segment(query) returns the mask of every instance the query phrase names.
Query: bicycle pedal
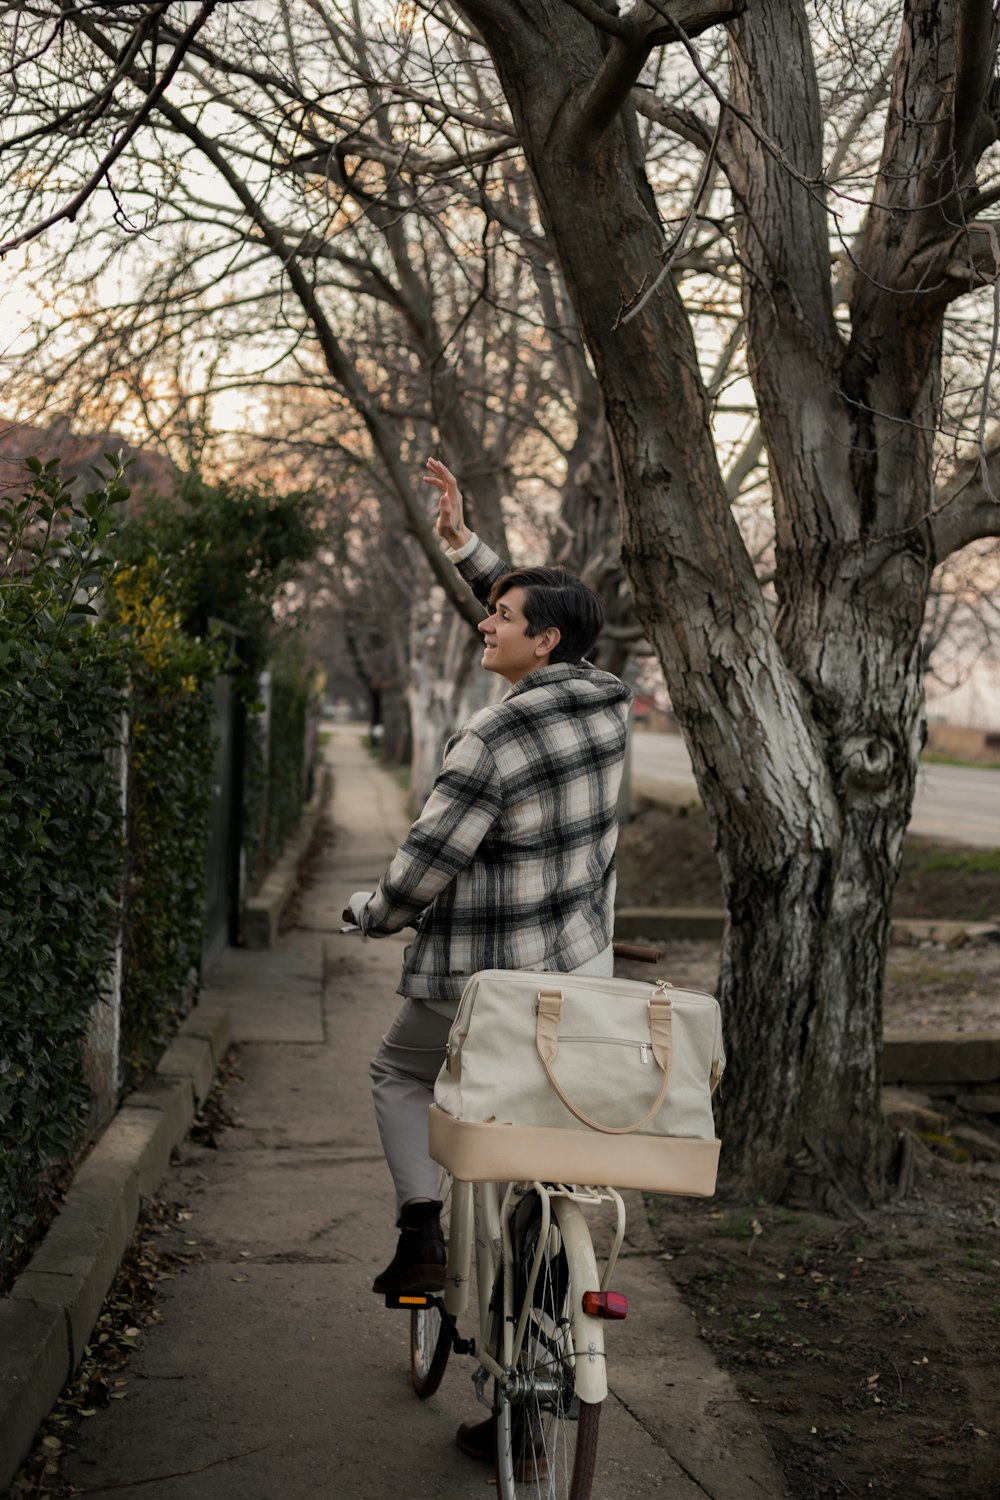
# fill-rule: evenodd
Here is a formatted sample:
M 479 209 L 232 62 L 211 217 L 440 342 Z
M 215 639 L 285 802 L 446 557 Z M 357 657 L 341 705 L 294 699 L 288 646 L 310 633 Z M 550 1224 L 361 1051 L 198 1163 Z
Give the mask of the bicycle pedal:
M 408 1309 L 430 1307 L 441 1307 L 441 1300 L 439 1296 L 429 1293 L 397 1294 L 385 1293 L 385 1307 L 393 1309 Z

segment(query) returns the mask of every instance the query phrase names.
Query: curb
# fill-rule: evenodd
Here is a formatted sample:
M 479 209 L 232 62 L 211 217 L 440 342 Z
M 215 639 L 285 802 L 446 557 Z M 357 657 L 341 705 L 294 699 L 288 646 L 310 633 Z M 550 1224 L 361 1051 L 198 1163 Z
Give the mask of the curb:
M 218 1063 L 230 1041 L 230 1017 L 226 1009 L 203 1007 L 186 1019 L 154 1072 L 141 1089 L 128 1096 L 75 1175 L 62 1206 L 39 1247 L 0 1306 L 0 1493 L 7 1489 L 33 1444 L 38 1430 L 79 1363 L 136 1224 L 142 1197 L 150 1197 L 167 1172 L 172 1151 L 184 1139 L 197 1109 L 207 1097 Z
M 722 940 L 726 914 L 722 908 L 691 907 L 620 906 L 615 909 L 615 935 L 622 939 Z M 942 919 L 892 918 L 889 943 L 896 946 L 919 946 L 923 943 L 934 943 L 953 949 L 968 946 L 983 946 L 1000 940 L 1000 917 L 991 921 Z
M 663 779 L 633 773 L 631 779 L 631 807 L 634 814 L 652 807 L 659 807 L 674 811 L 694 812 L 701 808 L 702 802 L 699 790 L 693 778 Z
M 243 947 L 256 950 L 273 948 L 278 932 L 279 924 L 299 879 L 300 866 L 310 847 L 326 802 L 326 788 L 324 783 L 304 809 L 296 828 L 259 891 L 245 902 L 243 921 Z
M 622 939 L 721 940 L 724 931 L 725 913 L 722 909 L 695 907 L 618 906 L 614 913 L 614 929 L 616 938 Z
M 883 1083 L 934 1087 L 935 1092 L 947 1097 L 948 1091 L 971 1085 L 973 1093 L 987 1089 L 995 1091 L 1000 1081 L 1000 1037 L 992 1033 L 929 1031 L 898 1029 L 885 1032 L 882 1067 Z

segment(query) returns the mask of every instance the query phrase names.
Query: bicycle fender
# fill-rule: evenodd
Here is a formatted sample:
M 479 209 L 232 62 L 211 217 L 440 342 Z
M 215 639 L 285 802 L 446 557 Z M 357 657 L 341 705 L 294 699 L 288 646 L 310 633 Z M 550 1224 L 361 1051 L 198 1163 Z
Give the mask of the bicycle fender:
M 576 1359 L 575 1392 L 581 1400 L 595 1404 L 604 1401 L 608 1391 L 603 1324 L 600 1320 L 584 1313 L 582 1305 L 583 1292 L 600 1288 L 595 1255 L 588 1226 L 580 1208 L 568 1199 L 554 1198 L 550 1201 L 560 1229 L 569 1268 L 573 1322 L 573 1336 Z

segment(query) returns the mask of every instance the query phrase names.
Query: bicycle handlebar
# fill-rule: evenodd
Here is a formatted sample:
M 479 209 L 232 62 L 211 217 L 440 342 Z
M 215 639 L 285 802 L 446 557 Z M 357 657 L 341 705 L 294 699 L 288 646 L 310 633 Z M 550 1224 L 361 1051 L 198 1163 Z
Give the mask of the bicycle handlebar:
M 657 963 L 662 957 L 662 949 L 645 945 L 615 941 L 612 946 L 614 956 L 622 959 L 642 962 Z M 350 907 L 345 907 L 342 912 L 342 921 L 349 924 L 340 930 L 343 932 L 360 931 Z

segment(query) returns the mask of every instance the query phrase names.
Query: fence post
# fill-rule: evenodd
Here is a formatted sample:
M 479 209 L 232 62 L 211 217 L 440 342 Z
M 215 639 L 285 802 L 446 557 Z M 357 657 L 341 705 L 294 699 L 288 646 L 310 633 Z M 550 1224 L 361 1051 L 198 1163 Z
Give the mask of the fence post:
M 123 909 L 120 914 L 113 957 L 103 993 L 96 1000 L 90 1012 L 83 1052 L 84 1069 L 91 1096 L 91 1129 L 100 1130 L 113 1116 L 117 1107 L 121 1076 L 121 1025 L 123 962 Z M 127 827 L 128 776 L 129 766 L 129 723 L 127 711 L 122 710 L 120 740 L 111 757 L 112 773 L 118 776 L 122 831 Z

